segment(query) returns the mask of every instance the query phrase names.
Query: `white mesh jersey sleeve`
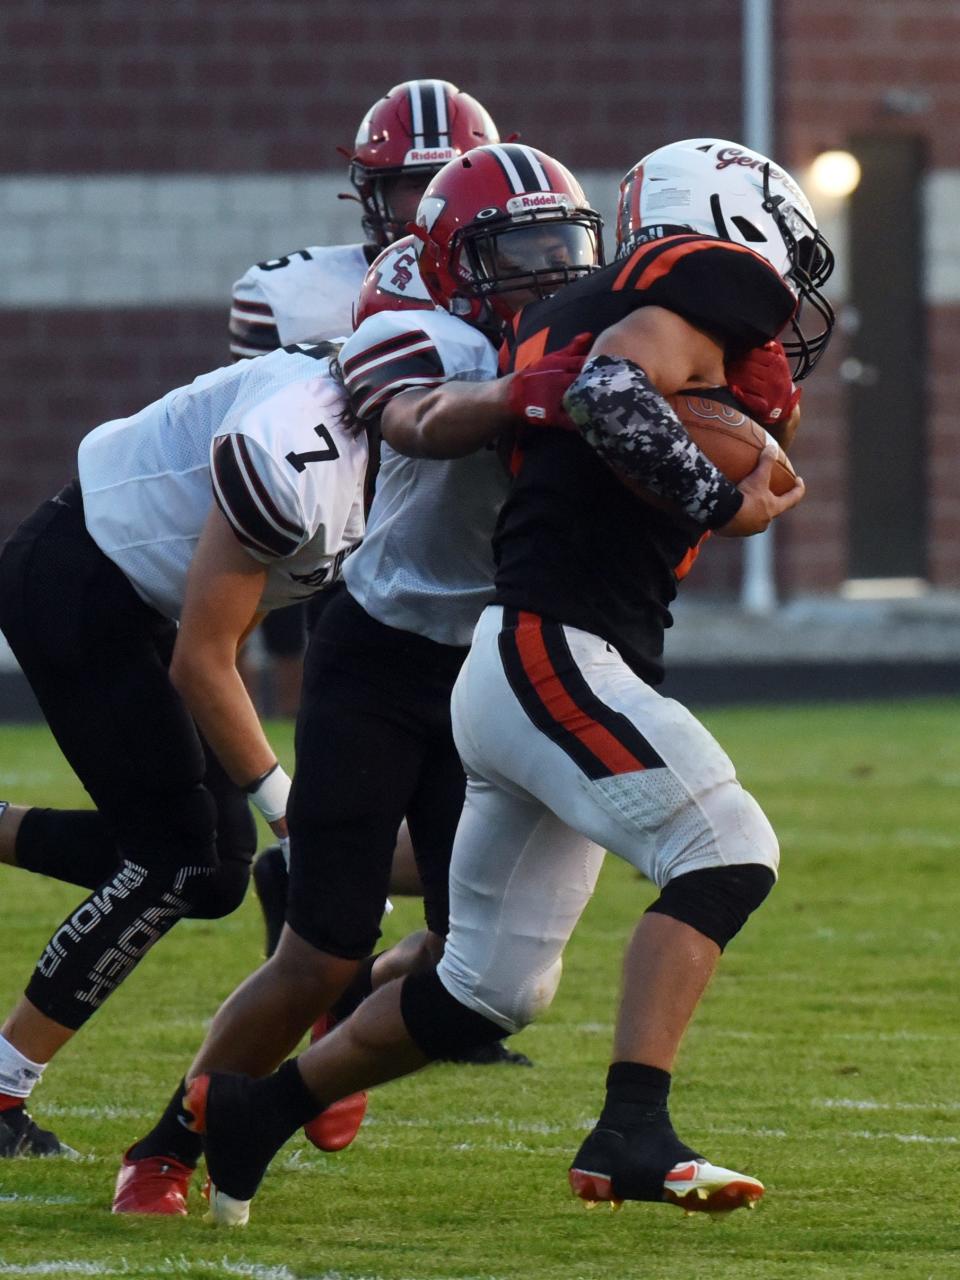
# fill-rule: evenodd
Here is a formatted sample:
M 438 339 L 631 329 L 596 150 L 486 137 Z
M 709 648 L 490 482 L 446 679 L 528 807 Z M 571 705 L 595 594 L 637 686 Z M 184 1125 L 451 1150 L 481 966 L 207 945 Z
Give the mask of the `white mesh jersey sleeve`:
M 251 358 L 288 344 L 344 337 L 352 331 L 353 307 L 368 266 L 363 244 L 336 246 L 314 246 L 254 265 L 234 284 L 229 321 L 230 353 L 234 359 Z
M 224 421 L 222 431 L 211 441 L 210 466 L 214 497 L 237 537 L 252 556 L 268 566 L 268 580 L 261 606 L 266 610 L 309 595 L 338 576 L 342 560 L 363 534 L 363 488 L 367 459 L 367 436 L 348 431 L 338 422 L 343 400 L 331 380 L 320 377 L 289 385 L 245 413 Z
M 376 419 L 391 398 L 403 391 L 420 387 L 431 387 L 452 379 L 475 381 L 487 380 L 496 376 L 496 353 L 491 343 L 474 327 L 442 310 L 379 312 L 365 320 L 340 350 L 340 363 L 353 410 L 360 419 Z
M 127 418 L 104 423 L 85 436 L 77 455 L 87 529 L 100 548 L 126 575 L 145 601 L 168 617 L 179 618 L 189 567 L 214 499 L 213 467 L 220 476 L 221 500 L 235 529 L 271 568 L 269 607 L 301 596 L 326 581 L 335 569 L 330 562 L 343 546 L 352 546 L 362 531 L 362 507 L 358 494 L 366 463 L 366 440 L 354 438 L 337 425 L 345 401 L 341 387 L 329 375 L 329 360 L 336 348 L 327 342 L 310 348 L 293 347 L 206 373 Z M 215 450 L 213 441 L 231 438 Z

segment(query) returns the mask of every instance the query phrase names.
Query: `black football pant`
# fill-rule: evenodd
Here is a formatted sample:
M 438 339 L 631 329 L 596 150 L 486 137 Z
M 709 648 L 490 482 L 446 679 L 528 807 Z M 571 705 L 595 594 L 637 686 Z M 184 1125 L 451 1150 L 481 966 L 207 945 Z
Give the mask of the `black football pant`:
M 69 1028 L 79 1028 L 157 940 L 185 914 L 225 914 L 241 902 L 255 846 L 255 827 L 244 795 L 211 760 L 167 670 L 176 633 L 175 625 L 141 600 L 125 576 L 98 548 L 86 531 L 79 485 L 75 482 L 43 506 L 14 533 L 0 556 L 0 624 L 60 747 L 95 804 L 98 815 L 40 812 L 25 821 L 16 850 L 26 866 L 96 889 L 55 932 L 42 955 L 25 994 L 43 1013 Z
M 369 956 L 378 938 L 398 828 L 406 817 L 424 890 L 426 926 L 443 937 L 447 930 L 449 861 L 465 792 L 465 777 L 452 737 L 449 696 L 467 651 L 384 625 L 365 612 L 342 586 L 334 589 L 309 633 L 296 742 L 296 767 L 288 812 L 291 840 L 290 881 L 286 919 L 295 932 L 320 950 L 351 960 Z

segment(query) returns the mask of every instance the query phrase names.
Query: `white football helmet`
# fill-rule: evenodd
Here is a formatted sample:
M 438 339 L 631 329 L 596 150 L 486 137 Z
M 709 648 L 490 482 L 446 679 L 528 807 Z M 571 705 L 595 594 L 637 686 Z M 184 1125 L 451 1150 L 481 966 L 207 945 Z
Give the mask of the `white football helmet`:
M 809 373 L 825 349 L 836 322 L 832 306 L 819 290 L 833 272 L 834 255 L 818 228 L 812 207 L 794 178 L 763 155 L 735 142 L 699 137 L 663 146 L 643 158 L 621 181 L 618 208 L 617 233 L 618 257 L 627 254 L 644 241 L 689 230 L 744 245 L 764 257 L 789 284 L 799 301 L 792 323 L 794 338 L 783 345 L 794 362 L 794 378 L 797 382 Z M 812 334 L 800 327 L 813 311 Z

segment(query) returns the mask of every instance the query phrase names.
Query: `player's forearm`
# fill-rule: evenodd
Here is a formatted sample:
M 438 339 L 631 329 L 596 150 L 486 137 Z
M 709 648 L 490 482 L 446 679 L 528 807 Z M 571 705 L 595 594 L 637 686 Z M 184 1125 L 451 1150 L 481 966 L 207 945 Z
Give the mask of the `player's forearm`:
M 224 661 L 207 659 L 200 655 L 179 656 L 175 653 L 170 670 L 171 680 L 183 699 L 184 703 L 231 780 L 240 786 L 246 786 L 266 773 L 276 762 L 276 757 L 266 737 L 256 712 L 236 667 L 228 658 Z
M 742 505 L 743 495 L 693 443 L 674 412 L 640 366 L 625 357 L 601 355 L 589 360 L 564 397 L 564 407 L 585 440 L 619 476 L 646 488 L 675 506 L 702 527 L 713 529 L 728 524 Z
M 502 379 L 484 382 L 450 382 L 429 391 L 408 393 L 395 397 L 384 409 L 381 421 L 382 436 L 391 447 L 407 456 L 435 458 L 457 458 L 473 453 L 495 438 L 512 419 L 508 405 L 508 385 Z

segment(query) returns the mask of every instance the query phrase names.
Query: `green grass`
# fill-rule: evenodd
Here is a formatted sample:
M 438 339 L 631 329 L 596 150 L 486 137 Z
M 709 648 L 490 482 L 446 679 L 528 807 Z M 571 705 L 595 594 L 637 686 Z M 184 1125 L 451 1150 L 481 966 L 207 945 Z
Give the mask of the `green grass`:
M 252 900 L 228 921 L 179 925 L 51 1067 L 34 1101 L 34 1113 L 85 1154 L 83 1160 L 0 1164 L 0 1275 L 259 1276 L 261 1280 L 475 1278 L 538 1280 L 792 1280 L 960 1277 L 956 1214 L 960 1140 L 957 826 L 960 813 L 960 702 L 920 702 L 712 712 L 704 716 L 771 817 L 783 843 L 782 883 L 726 956 L 685 1043 L 676 1074 L 672 1113 L 680 1133 L 716 1161 L 757 1174 L 768 1186 L 761 1209 L 714 1223 L 660 1205 L 627 1205 L 622 1213 L 586 1212 L 566 1191 L 565 1167 L 601 1101 L 622 945 L 653 890 L 613 858 L 567 954 L 564 982 L 549 1015 L 516 1039 L 537 1063 L 535 1071 L 440 1066 L 376 1092 L 361 1138 L 344 1154 L 324 1157 L 298 1138 L 282 1153 L 263 1186 L 246 1232 L 217 1232 L 203 1224 L 196 1190 L 189 1220 L 112 1218 L 108 1208 L 119 1155 L 150 1123 L 189 1060 L 216 1005 L 258 960 L 261 932 Z M 15 1000 L 43 943 L 78 893 L 0 866 L 0 1010 Z M 0 795 L 62 805 L 81 802 L 80 791 L 41 729 L 0 729 Z M 392 939 L 416 924 L 418 904 L 403 900 L 387 925 Z

